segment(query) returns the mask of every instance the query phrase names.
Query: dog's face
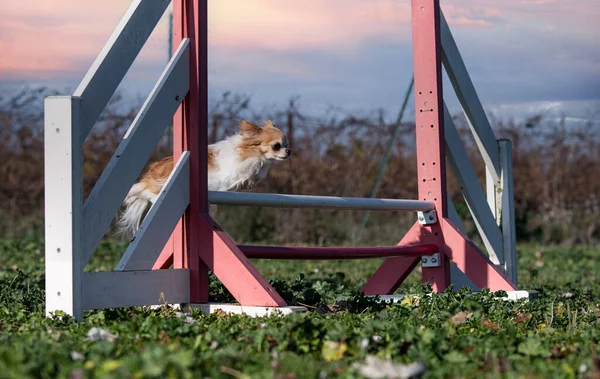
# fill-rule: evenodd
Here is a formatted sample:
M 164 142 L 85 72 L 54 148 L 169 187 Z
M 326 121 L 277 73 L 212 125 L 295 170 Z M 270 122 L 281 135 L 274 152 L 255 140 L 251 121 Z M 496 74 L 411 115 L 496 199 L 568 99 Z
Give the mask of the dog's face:
M 242 120 L 240 127 L 240 133 L 243 139 L 243 149 L 242 154 L 247 156 L 261 154 L 265 159 L 284 160 L 288 159 L 291 155 L 287 138 L 281 130 L 274 126 L 272 122 L 268 120 L 263 124 L 262 128 L 255 124 Z

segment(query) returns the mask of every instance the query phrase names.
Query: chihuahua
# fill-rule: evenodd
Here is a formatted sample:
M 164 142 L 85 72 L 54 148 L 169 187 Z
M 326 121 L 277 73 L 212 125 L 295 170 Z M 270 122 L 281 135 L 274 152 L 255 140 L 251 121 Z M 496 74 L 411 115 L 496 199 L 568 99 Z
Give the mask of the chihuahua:
M 239 133 L 208 146 L 208 190 L 219 191 L 233 191 L 245 188 L 251 189 L 259 182 L 265 179 L 273 162 L 285 160 L 289 158 L 291 154 L 285 134 L 268 120 L 261 126 L 242 120 L 240 124 Z M 135 235 L 146 213 L 157 199 L 174 166 L 173 157 L 171 156 L 156 162 L 151 163 L 146 171 L 130 190 L 123 203 L 125 210 L 115 225 L 122 234 Z

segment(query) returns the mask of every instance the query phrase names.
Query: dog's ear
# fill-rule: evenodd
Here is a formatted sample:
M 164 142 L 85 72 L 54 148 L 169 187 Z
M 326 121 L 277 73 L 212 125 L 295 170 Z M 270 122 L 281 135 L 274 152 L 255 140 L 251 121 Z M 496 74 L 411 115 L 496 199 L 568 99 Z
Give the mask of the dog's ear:
M 271 120 L 266 120 L 263 125 L 263 127 L 268 127 L 275 128 L 275 126 Z
M 240 124 L 240 134 L 245 138 L 251 138 L 256 136 L 262 132 L 261 128 L 255 124 L 245 121 L 247 120 L 242 120 Z

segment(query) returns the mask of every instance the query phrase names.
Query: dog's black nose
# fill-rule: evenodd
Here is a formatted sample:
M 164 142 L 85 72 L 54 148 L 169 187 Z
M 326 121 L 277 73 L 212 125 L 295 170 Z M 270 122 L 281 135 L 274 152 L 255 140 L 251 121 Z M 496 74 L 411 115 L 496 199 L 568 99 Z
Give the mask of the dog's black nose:
M 289 149 L 287 149 L 285 150 L 288 157 L 291 155 L 291 150 Z

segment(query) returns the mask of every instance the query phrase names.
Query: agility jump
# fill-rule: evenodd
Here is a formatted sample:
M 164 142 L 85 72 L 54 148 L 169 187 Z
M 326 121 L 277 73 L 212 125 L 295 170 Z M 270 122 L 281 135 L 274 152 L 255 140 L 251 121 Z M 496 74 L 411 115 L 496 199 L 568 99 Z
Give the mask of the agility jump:
M 162 304 L 208 304 L 208 271 L 212 271 L 243 307 L 284 307 L 286 303 L 248 259 L 340 259 L 387 258 L 361 290 L 368 295 L 392 294 L 416 266 L 422 263 L 422 281 L 431 283 L 433 291 L 444 292 L 452 283 L 483 289 L 513 291 L 517 289 L 511 148 L 510 141 L 496 139 L 439 5 L 439 0 L 412 0 L 412 19 L 418 184 L 418 199 L 374 199 L 208 191 L 207 2 L 198 0 L 174 0 L 174 53 L 88 198 L 84 201 L 82 191 L 82 143 L 171 1 L 164 0 L 134 0 L 72 96 L 52 96 L 45 99 L 45 227 L 46 311 L 48 315 L 61 310 L 81 321 L 84 310 Z M 396 246 L 320 248 L 237 245 L 209 215 L 209 203 L 277 207 L 354 209 L 415 212 L 415 224 Z M 86 265 L 172 118 L 174 165 L 161 191 L 114 272 L 83 272 Z M 482 188 L 443 100 L 442 89 L 442 63 L 445 68 L 464 111 L 486 166 L 486 191 Z M 486 249 L 486 255 L 467 238 L 447 192 L 446 177 L 446 158 L 458 181 Z

